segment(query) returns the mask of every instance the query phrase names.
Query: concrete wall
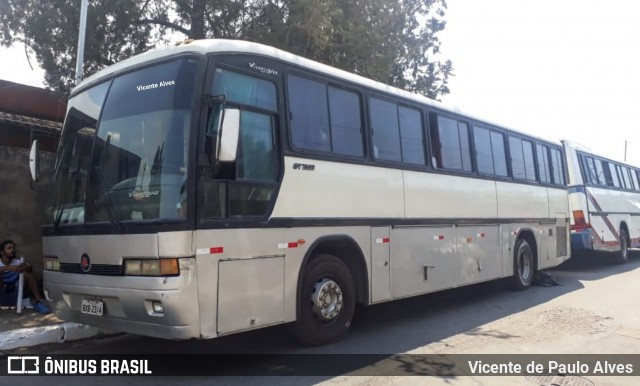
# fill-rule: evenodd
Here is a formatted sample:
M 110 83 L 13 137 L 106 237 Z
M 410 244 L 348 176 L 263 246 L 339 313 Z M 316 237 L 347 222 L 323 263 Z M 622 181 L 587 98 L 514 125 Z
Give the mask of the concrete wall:
M 44 221 L 44 208 L 48 204 L 49 192 L 41 187 L 39 192 L 31 188 L 31 178 L 29 168 L 29 149 L 0 146 L 0 240 L 10 239 L 17 243 L 17 256 L 23 256 L 32 264 L 36 277 L 42 281 L 43 258 L 42 254 L 41 227 Z M 53 164 L 54 154 L 49 152 L 40 152 L 41 169 L 45 177 L 49 174 Z

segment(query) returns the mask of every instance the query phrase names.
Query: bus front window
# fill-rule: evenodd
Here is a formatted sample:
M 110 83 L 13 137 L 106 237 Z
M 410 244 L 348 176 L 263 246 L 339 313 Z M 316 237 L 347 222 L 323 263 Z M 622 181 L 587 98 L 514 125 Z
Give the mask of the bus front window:
M 166 220 L 180 219 L 186 213 L 182 209 L 185 204 L 187 180 L 189 138 L 194 84 L 197 68 L 196 60 L 183 59 L 157 65 L 123 75 L 114 79 L 106 100 L 97 133 L 87 191 L 87 222 Z
M 79 94 L 70 99 L 61 139 L 57 155 L 50 206 L 46 213 L 46 220 L 48 224 L 63 225 L 84 223 L 84 207 L 86 183 L 90 164 L 92 147 L 101 108 L 108 90 L 109 82 L 105 82 Z
M 196 59 L 185 58 L 154 65 L 118 76 L 112 80 L 84 91 L 71 98 L 56 166 L 54 203 L 51 207 L 49 219 L 54 225 L 148 221 L 179 220 L 184 218 L 187 193 L 188 152 L 196 76 L 199 64 Z

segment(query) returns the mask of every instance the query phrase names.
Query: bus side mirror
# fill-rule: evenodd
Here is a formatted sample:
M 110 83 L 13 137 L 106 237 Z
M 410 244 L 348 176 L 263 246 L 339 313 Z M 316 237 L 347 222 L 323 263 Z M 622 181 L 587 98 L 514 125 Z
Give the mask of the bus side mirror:
M 236 159 L 238 145 L 240 126 L 240 110 L 238 109 L 225 108 L 223 112 L 222 120 L 220 129 L 218 131 L 218 141 L 219 145 L 216 157 L 220 162 L 234 162 Z
M 31 175 L 33 181 L 36 182 L 38 181 L 39 173 L 39 149 L 38 140 L 34 140 L 31 146 L 29 159 L 29 163 Z

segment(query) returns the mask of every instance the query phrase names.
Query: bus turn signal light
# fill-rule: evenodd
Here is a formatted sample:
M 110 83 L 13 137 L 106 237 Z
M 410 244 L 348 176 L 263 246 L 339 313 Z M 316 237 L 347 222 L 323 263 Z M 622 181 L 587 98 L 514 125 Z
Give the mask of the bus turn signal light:
M 581 210 L 580 210 L 573 211 L 574 224 L 572 225 L 571 226 L 571 230 L 576 231 L 582 231 L 589 228 L 589 226 L 585 219 L 584 212 Z
M 44 270 L 53 271 L 60 271 L 60 265 L 59 260 L 57 257 L 51 256 L 44 256 Z
M 179 275 L 179 264 L 177 258 L 163 258 L 159 259 L 126 259 L 124 262 L 124 271 L 125 275 L 134 276 L 175 276 Z

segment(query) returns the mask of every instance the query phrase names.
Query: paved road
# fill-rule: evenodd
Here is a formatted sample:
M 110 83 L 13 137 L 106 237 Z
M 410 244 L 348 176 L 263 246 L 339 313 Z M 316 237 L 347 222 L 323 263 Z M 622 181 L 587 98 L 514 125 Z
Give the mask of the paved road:
M 184 354 L 267 353 L 290 354 L 387 354 L 392 353 L 435 354 L 609 354 L 640 353 L 640 259 L 636 258 L 626 265 L 612 265 L 594 257 L 568 264 L 549 271 L 562 285 L 553 287 L 533 287 L 523 292 L 512 292 L 504 289 L 499 281 L 360 309 L 346 339 L 338 343 L 322 347 L 301 347 L 289 338 L 285 327 L 277 327 L 206 341 L 171 341 L 126 335 L 55 345 L 39 346 L 30 353 L 74 354 L 84 353 L 105 354 L 142 354 L 151 353 Z M 196 385 L 213 384 L 279 384 L 290 385 L 323 383 L 328 385 L 437 384 L 460 385 L 540 385 L 524 377 L 450 377 L 446 378 L 386 376 L 321 377 L 189 377 L 187 383 Z M 182 384 L 186 380 L 172 377 L 117 377 L 92 377 L 91 385 L 124 384 Z M 640 385 L 640 377 L 616 377 L 590 376 L 585 378 L 597 385 Z M 44 385 L 50 382 L 44 377 L 27 379 L 14 377 L 9 380 L 14 385 Z M 87 385 L 86 377 L 56 377 L 56 381 L 71 385 Z M 554 380 L 567 383 L 570 379 Z M 8 379 L 0 379 L 1 385 Z

